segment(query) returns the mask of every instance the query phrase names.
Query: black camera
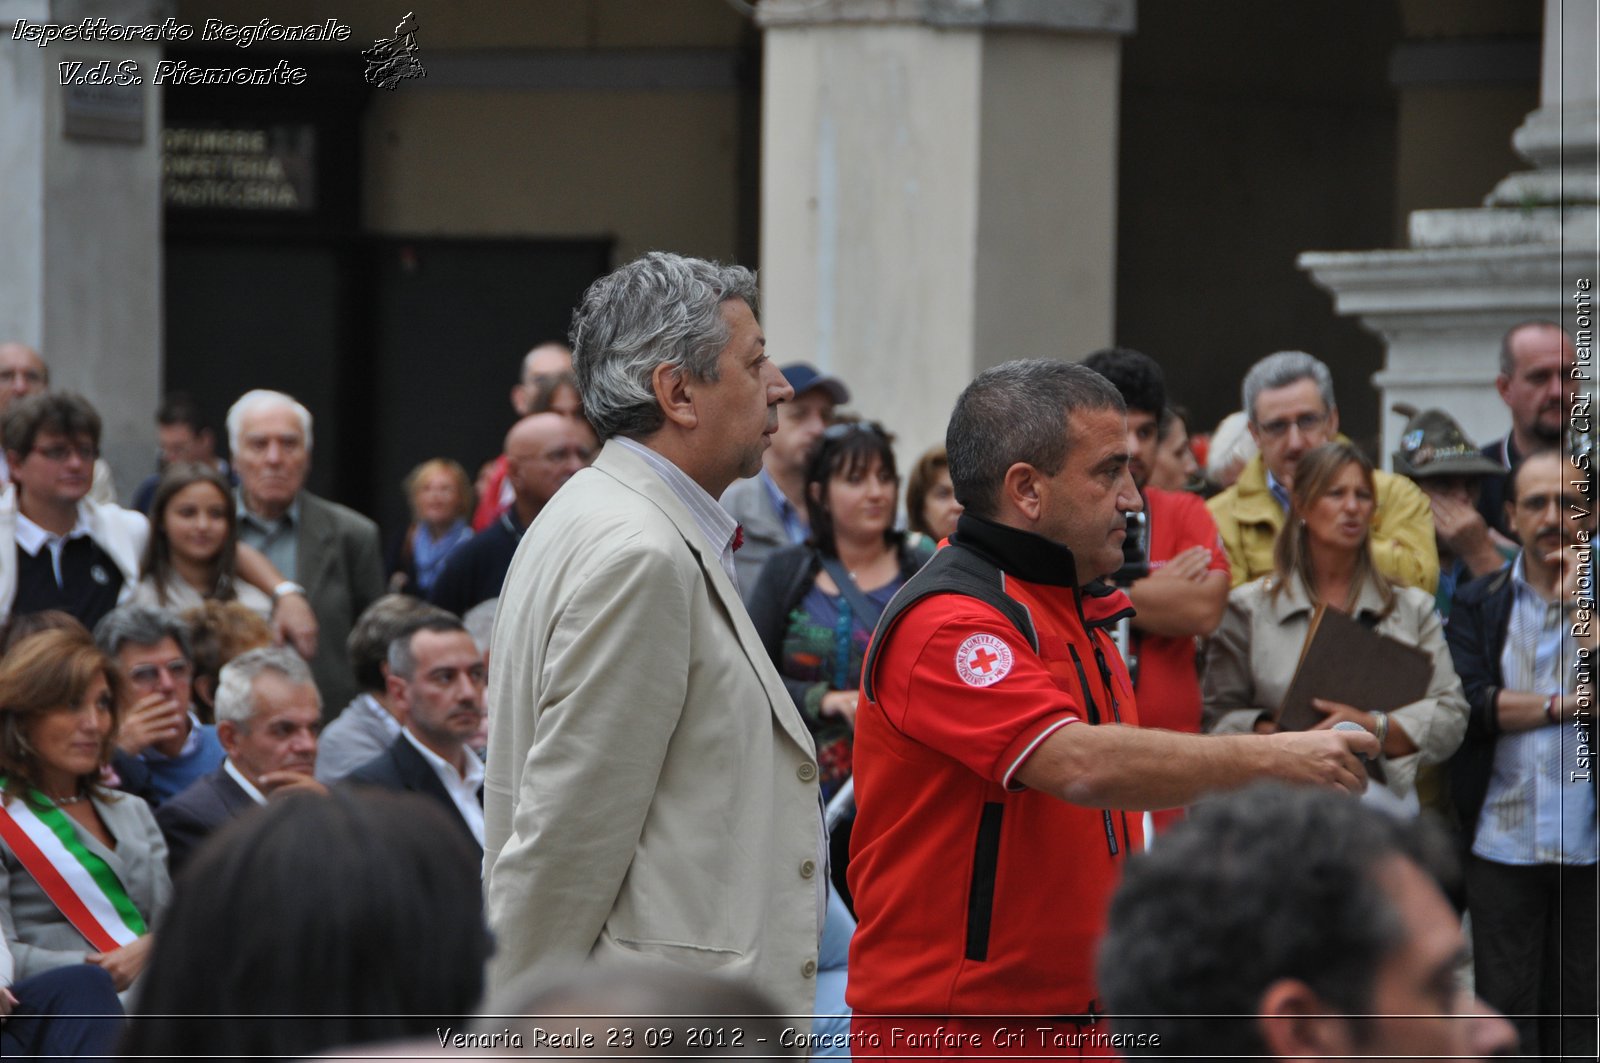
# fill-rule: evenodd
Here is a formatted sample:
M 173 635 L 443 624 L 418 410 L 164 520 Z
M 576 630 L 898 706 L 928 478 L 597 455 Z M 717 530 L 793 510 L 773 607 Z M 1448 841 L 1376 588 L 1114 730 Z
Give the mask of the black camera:
M 1111 577 L 1113 584 L 1125 589 L 1150 574 L 1148 523 L 1144 511 L 1124 513 L 1127 523 L 1126 534 L 1123 544 L 1123 564 Z

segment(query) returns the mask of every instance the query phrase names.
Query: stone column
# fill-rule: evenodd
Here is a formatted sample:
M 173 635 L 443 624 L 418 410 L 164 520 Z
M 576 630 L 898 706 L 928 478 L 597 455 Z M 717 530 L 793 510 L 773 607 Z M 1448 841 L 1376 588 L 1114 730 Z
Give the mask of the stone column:
M 1078 358 L 1113 339 L 1117 132 L 1121 36 L 1134 29 L 1134 0 L 762 0 L 757 15 L 765 33 L 761 258 L 764 328 L 776 361 L 808 360 L 845 378 L 856 393 L 853 408 L 898 432 L 903 461 L 942 439 L 954 398 L 977 371 L 1015 357 Z
M 1506 329 L 1521 320 L 1537 317 L 1558 320 L 1576 334 L 1582 284 L 1600 285 L 1600 187 L 1597 183 L 1596 10 L 1594 0 L 1546 0 L 1541 67 L 1541 102 L 1512 138 L 1515 148 L 1535 169 L 1510 174 L 1488 196 L 1482 209 L 1414 211 L 1408 220 L 1409 249 L 1343 253 L 1306 252 L 1297 263 L 1334 296 L 1337 311 L 1356 315 L 1387 344 L 1386 368 L 1374 378 L 1383 397 L 1382 459 L 1387 466 L 1404 419 L 1389 410 L 1394 401 L 1448 409 L 1477 443 L 1501 437 L 1509 428 L 1509 415 L 1493 389 L 1499 342 Z M 1580 347 L 1592 342 L 1579 335 Z
M 156 26 L 177 11 L 171 0 L 0 0 L 0 189 L 4 189 L 5 254 L 0 255 L 0 340 L 19 340 L 37 348 L 49 364 L 53 387 L 82 393 L 97 407 L 104 421 L 102 445 L 123 499 L 152 468 L 153 413 L 159 400 L 162 362 L 161 135 L 160 92 L 150 84 L 161 49 L 159 44 L 53 41 L 44 47 L 12 38 L 15 24 L 73 24 L 101 16 L 114 25 Z M 112 76 L 125 61 L 135 63 L 144 83 L 136 85 L 62 84 L 79 76 L 96 81 L 95 66 L 104 59 Z

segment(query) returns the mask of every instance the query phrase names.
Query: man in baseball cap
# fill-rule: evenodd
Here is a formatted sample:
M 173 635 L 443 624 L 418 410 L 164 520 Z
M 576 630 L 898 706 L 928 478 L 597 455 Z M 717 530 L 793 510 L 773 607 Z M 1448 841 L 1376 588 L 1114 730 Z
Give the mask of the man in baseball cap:
M 1486 480 L 1498 483 L 1505 471 L 1481 453 L 1449 414 L 1439 409 L 1418 410 L 1406 404 L 1396 404 L 1393 411 L 1409 418 L 1393 456 L 1393 471 L 1412 479 L 1427 496 L 1431 505 L 1440 561 L 1440 578 L 1436 599 L 1441 615 L 1448 616 L 1456 584 L 1500 569 L 1515 551 L 1514 546 L 1500 538 L 1486 523 L 1477 507 Z
M 805 362 L 794 362 L 779 368 L 794 393 L 794 398 L 778 406 L 778 426 L 765 453 L 762 470 L 754 477 L 734 482 L 720 498 L 722 506 L 740 523 L 744 537 L 735 558 L 741 592 L 748 596 L 754 588 L 765 560 L 780 547 L 804 542 L 809 534 L 805 496 L 806 463 L 824 431 L 832 423 L 835 408 L 850 401 L 850 392 L 843 382 Z

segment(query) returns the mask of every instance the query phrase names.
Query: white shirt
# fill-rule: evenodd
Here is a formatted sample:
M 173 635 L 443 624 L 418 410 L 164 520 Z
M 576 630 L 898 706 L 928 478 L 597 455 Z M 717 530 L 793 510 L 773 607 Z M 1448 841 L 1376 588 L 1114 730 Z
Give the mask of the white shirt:
M 230 758 L 224 760 L 223 769 L 244 791 L 258 805 L 266 806 L 267 802 L 266 796 L 235 767 Z
M 476 755 L 464 747 L 463 756 L 467 766 L 465 775 L 423 744 L 407 728 L 402 731 L 403 736 L 429 764 L 445 788 L 480 847 L 484 845 L 484 825 L 483 810 L 478 797 L 484 779 L 484 766 Z
M 37 557 L 41 549 L 46 548 L 50 550 L 54 575 L 58 588 L 62 586 L 61 558 L 65 543 L 70 540 L 90 536 L 91 531 L 87 515 L 83 508 L 79 506 L 75 526 L 63 536 L 49 532 L 19 512 L 17 516 L 16 542 L 30 557 Z
M 720 564 L 737 591 L 739 584 L 733 558 L 733 543 L 738 527 L 737 521 L 708 493 L 681 469 L 662 455 L 632 440 L 618 436 L 613 440 L 641 457 L 661 478 L 669 489 L 688 510 L 709 546 L 718 553 Z

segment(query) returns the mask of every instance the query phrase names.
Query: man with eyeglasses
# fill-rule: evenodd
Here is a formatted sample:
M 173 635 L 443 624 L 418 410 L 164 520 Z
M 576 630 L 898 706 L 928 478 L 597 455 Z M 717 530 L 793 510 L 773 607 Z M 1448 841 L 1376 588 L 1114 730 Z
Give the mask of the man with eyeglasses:
M 14 341 L 0 342 L 0 419 L 14 401 L 46 390 L 49 385 L 49 368 L 38 352 L 26 344 Z M 102 458 L 94 462 L 93 474 L 88 499 L 103 504 L 115 504 L 116 493 L 109 466 Z M 8 458 L 0 449 L 0 509 L 6 505 L 5 486 L 9 481 Z
M 1506 519 L 1523 550 L 1513 564 L 1458 589 L 1446 635 L 1470 710 L 1467 736 L 1450 765 L 1452 792 L 1468 857 L 1466 875 L 1477 992 L 1513 1020 L 1526 1056 L 1595 1058 L 1597 847 L 1597 801 L 1592 763 L 1594 671 L 1592 566 L 1563 565 L 1563 553 L 1591 544 L 1595 532 L 1593 494 L 1559 451 L 1546 450 L 1525 458 L 1507 479 Z M 1587 612 L 1577 612 L 1582 566 L 1588 568 Z
M 1243 379 L 1242 400 L 1250 431 L 1260 451 L 1242 470 L 1235 484 L 1207 502 L 1228 553 L 1234 587 L 1272 573 L 1274 541 L 1287 518 L 1295 471 L 1301 456 L 1338 436 L 1338 413 L 1328 366 L 1305 352 L 1283 350 L 1257 362 Z M 1377 505 L 1369 541 L 1372 557 L 1379 570 L 1393 582 L 1434 592 L 1438 579 L 1438 562 L 1431 511 L 1426 496 L 1410 480 L 1381 471 L 1374 473 Z
M 120 603 L 133 597 L 139 578 L 140 558 L 149 530 L 143 514 L 88 500 L 99 447 L 101 423 L 98 413 L 82 396 L 46 391 L 14 402 L 4 416 L 3 439 L 12 486 L 0 508 L 0 623 L 15 615 L 54 609 L 66 611 L 90 628 Z
M 130 604 L 111 611 L 95 628 L 95 639 L 101 650 L 117 661 L 131 689 L 131 703 L 124 708 L 113 765 L 120 777 L 119 788 L 136 794 L 155 807 L 219 766 L 225 754 L 212 726 L 203 725 L 192 709 L 192 657 L 187 628 L 174 612 L 150 606 Z

